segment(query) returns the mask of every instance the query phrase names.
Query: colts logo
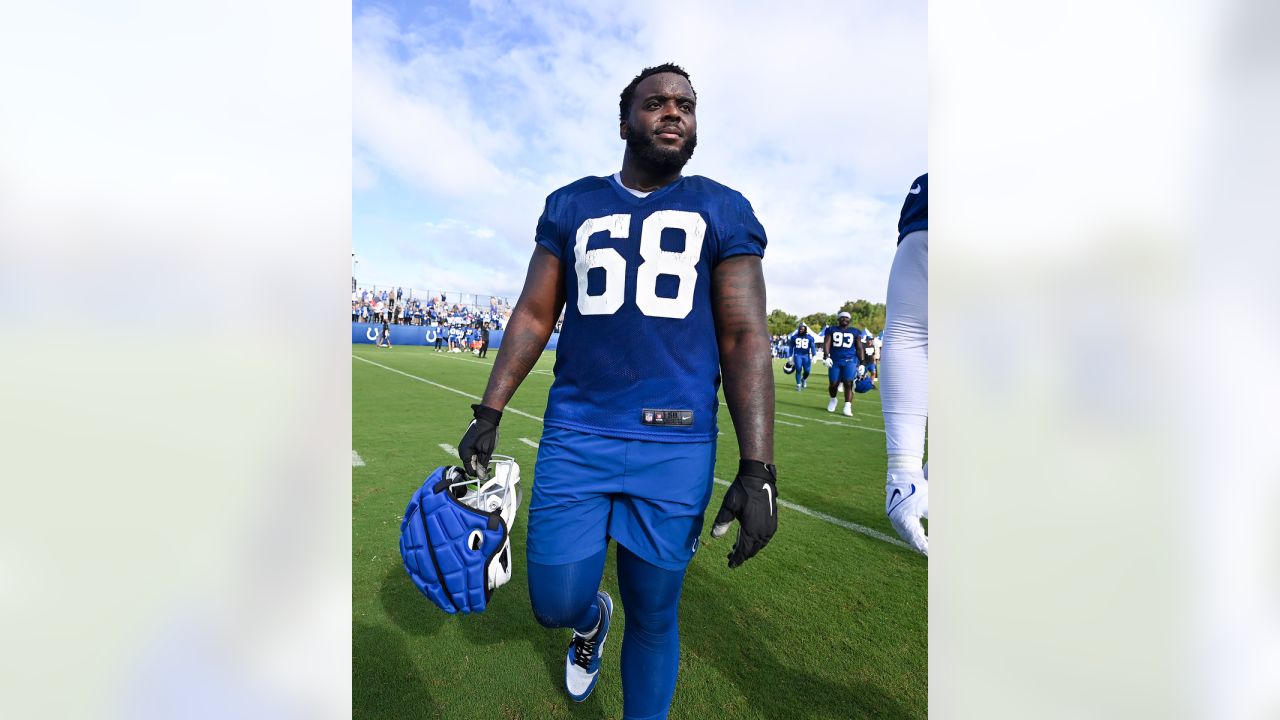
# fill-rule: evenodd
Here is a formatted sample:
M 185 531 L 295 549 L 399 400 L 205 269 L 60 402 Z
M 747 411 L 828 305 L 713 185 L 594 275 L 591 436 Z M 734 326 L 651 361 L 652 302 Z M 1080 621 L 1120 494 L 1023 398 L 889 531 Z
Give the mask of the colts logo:
M 367 339 L 372 342 L 377 341 L 377 332 L 373 326 L 370 326 L 367 330 L 366 335 Z
M 428 344 L 432 344 L 437 340 L 437 335 L 436 330 L 432 329 L 427 331 L 425 335 L 425 339 Z

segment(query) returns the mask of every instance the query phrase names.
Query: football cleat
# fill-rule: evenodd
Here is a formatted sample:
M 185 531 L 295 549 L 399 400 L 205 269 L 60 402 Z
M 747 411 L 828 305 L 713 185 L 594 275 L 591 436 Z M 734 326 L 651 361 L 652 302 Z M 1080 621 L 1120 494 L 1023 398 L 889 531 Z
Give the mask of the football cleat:
M 828 404 L 827 409 L 828 412 L 834 412 L 838 402 L 837 398 L 831 398 Z
M 886 485 L 886 514 L 897 534 L 914 549 L 928 556 L 928 539 L 920 519 L 928 517 L 928 482 L 922 471 L 892 470 L 888 473 Z
M 851 404 L 850 402 L 845 402 L 843 409 L 843 415 L 851 418 L 853 414 Z
M 565 669 L 565 684 L 567 692 L 574 701 L 582 702 L 591 694 L 597 682 L 603 650 L 609 631 L 613 606 L 612 600 L 606 591 L 600 590 L 597 594 L 597 600 L 600 610 L 600 618 L 596 629 L 588 635 L 581 634 L 575 630 L 567 651 Z
M 521 499 L 518 464 L 509 456 L 493 456 L 488 480 L 480 481 L 467 477 L 461 468 L 452 466 L 436 468 L 411 498 L 401 522 L 400 548 L 404 566 L 414 584 L 422 594 L 448 614 L 482 612 L 487 606 L 494 590 L 510 580 L 512 572 L 510 535 Z

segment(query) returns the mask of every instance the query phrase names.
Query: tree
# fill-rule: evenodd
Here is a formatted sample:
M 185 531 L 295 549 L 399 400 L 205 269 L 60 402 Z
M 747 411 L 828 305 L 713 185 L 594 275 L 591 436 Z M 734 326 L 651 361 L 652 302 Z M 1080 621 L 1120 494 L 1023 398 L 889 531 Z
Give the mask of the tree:
M 813 313 L 802 318 L 803 322 L 814 331 L 815 334 L 819 332 L 825 327 L 836 323 L 836 319 L 835 315 L 822 313 Z
M 797 323 L 797 317 L 780 309 L 776 309 L 769 313 L 767 320 L 767 324 L 770 335 L 788 335 L 795 330 Z

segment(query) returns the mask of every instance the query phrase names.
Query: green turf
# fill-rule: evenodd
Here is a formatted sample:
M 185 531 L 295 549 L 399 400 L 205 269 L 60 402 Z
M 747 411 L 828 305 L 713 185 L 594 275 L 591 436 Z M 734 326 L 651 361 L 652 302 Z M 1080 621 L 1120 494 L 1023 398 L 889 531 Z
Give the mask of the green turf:
M 353 351 L 352 443 L 365 465 L 352 469 L 353 716 L 357 718 L 622 718 L 619 652 L 627 614 L 619 605 L 596 689 L 586 703 L 574 704 L 563 691 L 563 660 L 570 631 L 540 628 L 530 612 L 524 563 L 524 507 L 513 530 L 514 574 L 482 615 L 448 617 L 418 593 L 405 575 L 398 552 L 399 519 L 411 494 L 434 467 L 457 461 L 438 445 L 456 445 L 470 418 L 469 398 L 389 370 L 393 369 L 472 395 L 482 395 L 496 351 L 485 360 L 408 345 L 387 349 L 355 344 Z M 707 532 L 687 575 L 681 608 L 681 663 L 670 719 L 926 718 L 927 714 L 927 561 L 911 551 L 783 507 L 778 534 L 762 553 L 732 572 L 725 567 L 732 536 L 712 541 Z M 825 374 L 819 366 L 802 394 L 776 361 L 778 421 L 775 440 L 781 499 L 893 536 L 883 512 L 884 440 L 882 429 L 878 391 L 854 397 L 854 418 L 826 413 Z M 542 423 L 508 412 L 503 417 L 499 450 L 518 459 L 528 500 L 536 450 L 518 439 L 539 440 Z M 543 414 L 555 354 L 547 352 L 509 405 L 536 416 Z M 728 413 L 722 403 L 716 477 L 731 480 L 739 459 Z M 612 545 L 603 586 L 618 599 Z M 717 510 L 725 487 L 716 484 L 708 513 Z

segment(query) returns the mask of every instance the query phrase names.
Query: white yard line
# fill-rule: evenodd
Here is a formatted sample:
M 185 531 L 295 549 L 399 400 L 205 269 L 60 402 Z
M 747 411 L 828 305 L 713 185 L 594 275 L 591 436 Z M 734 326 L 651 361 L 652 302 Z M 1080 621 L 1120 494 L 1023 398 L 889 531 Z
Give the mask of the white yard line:
M 844 528 L 905 549 L 912 550 L 907 544 L 884 533 L 787 501 L 778 499 L 779 505 L 816 519 Z M 382 364 L 352 355 L 353 359 L 359 360 L 395 373 L 478 401 L 479 397 L 399 370 Z M 508 407 L 505 412 L 511 412 L 543 423 L 543 418 Z M 442 442 L 439 447 L 454 458 L 458 456 L 457 448 Z M 815 422 L 850 427 L 859 427 L 837 422 L 816 420 Z M 718 478 L 714 478 L 716 483 L 728 487 L 730 483 Z M 538 444 L 526 438 L 519 438 L 520 441 L 533 446 Z M 800 416 L 792 416 L 810 420 Z M 876 428 L 863 428 L 871 430 Z
M 777 504 L 817 519 L 825 521 L 847 529 L 905 549 L 912 550 L 910 546 L 898 539 L 876 530 L 834 517 L 779 498 Z M 714 478 L 715 482 L 727 488 L 731 483 L 719 478 Z
M 539 443 L 528 438 L 521 437 L 517 439 L 522 443 L 527 445 L 532 448 L 536 449 L 540 447 Z
M 356 451 L 352 450 L 352 467 L 361 467 L 365 465 L 364 461 L 362 459 Z
M 803 425 L 796 423 L 780 420 L 775 417 L 775 423 L 779 424 L 796 427 L 803 427 Z
M 774 410 L 775 414 L 821 424 L 862 429 L 882 433 L 886 432 L 882 429 L 830 420 L 801 416 Z

